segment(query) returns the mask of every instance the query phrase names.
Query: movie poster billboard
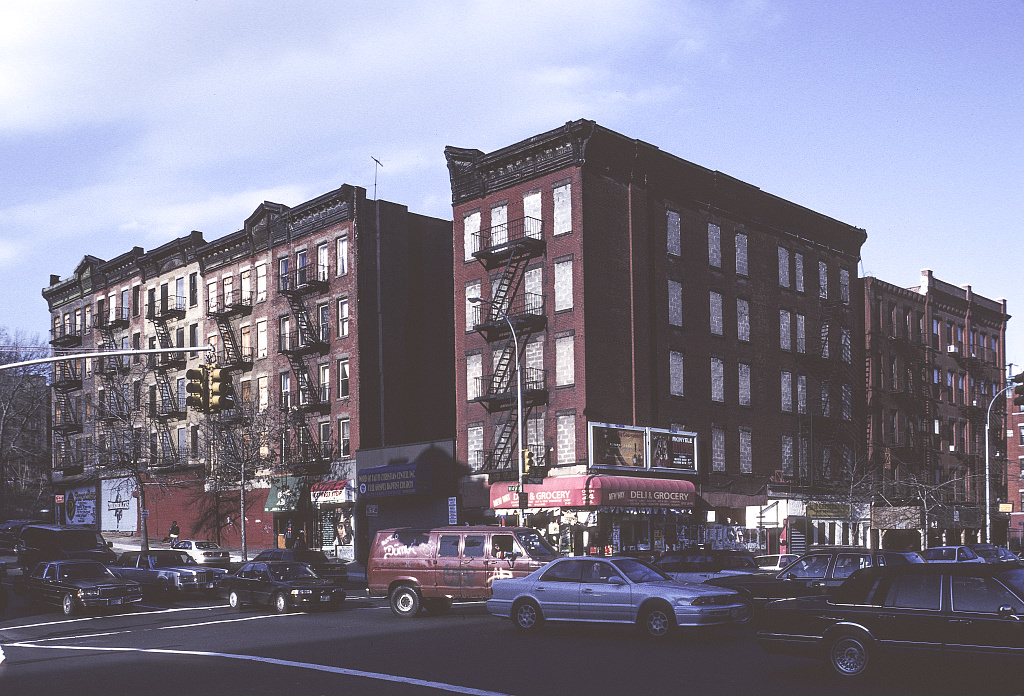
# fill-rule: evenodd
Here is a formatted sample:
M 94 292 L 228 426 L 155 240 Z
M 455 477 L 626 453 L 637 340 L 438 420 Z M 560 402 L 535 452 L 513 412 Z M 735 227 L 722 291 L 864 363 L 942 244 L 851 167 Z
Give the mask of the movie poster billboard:
M 679 471 L 696 472 L 697 452 L 697 434 L 690 432 L 680 432 L 650 428 L 649 433 L 651 469 L 668 469 Z
M 662 471 L 672 471 L 686 473 L 695 473 L 697 469 L 697 434 L 692 432 L 602 423 L 589 423 L 589 439 L 590 467 L 597 469 L 616 469 Z

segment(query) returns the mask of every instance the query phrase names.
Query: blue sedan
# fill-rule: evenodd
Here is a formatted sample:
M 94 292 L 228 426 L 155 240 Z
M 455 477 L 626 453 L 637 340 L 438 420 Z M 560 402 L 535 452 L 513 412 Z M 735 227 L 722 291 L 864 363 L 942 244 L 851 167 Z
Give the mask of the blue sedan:
M 498 579 L 492 583 L 492 597 L 486 603 L 490 614 L 511 619 L 516 627 L 525 631 L 537 628 L 545 621 L 573 621 L 635 624 L 652 639 L 665 637 L 681 626 L 706 626 L 739 623 L 749 620 L 751 608 L 736 591 L 700 584 L 679 582 L 639 559 L 624 557 L 571 557 L 558 559 L 522 578 Z

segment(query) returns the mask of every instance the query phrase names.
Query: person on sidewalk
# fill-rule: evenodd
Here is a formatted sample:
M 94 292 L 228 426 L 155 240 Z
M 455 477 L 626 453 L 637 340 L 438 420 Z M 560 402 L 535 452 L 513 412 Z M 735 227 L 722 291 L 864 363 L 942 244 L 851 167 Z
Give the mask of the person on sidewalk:
M 169 544 L 173 546 L 174 543 L 176 543 L 180 535 L 180 529 L 176 521 L 172 521 L 172 524 L 168 533 L 168 538 Z

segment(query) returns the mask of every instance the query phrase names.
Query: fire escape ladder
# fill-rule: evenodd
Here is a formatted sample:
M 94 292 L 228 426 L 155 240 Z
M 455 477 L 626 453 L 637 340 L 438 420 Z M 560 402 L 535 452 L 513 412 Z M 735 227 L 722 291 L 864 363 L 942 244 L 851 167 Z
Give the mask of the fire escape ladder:
M 514 248 L 492 292 L 492 300 L 494 304 L 491 308 L 491 316 L 506 316 L 510 309 L 510 302 L 521 284 L 526 266 L 533 255 L 529 247 L 520 245 Z
M 158 420 L 156 423 L 159 449 L 157 466 L 164 467 L 174 466 L 179 463 L 177 449 L 169 427 L 166 422 Z
M 222 314 L 217 314 L 215 318 L 223 343 L 223 360 L 225 365 L 230 366 L 240 365 L 242 361 L 240 348 L 231 324 L 229 317 Z

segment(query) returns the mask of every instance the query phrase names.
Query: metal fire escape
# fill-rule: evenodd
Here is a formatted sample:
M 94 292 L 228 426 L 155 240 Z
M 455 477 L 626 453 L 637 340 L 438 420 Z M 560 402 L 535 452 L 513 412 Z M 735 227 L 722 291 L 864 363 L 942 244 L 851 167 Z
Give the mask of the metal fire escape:
M 547 403 L 546 372 L 541 369 L 524 367 L 523 360 L 530 336 L 546 327 L 543 295 L 521 291 L 528 263 L 545 255 L 542 222 L 534 218 L 523 218 L 480 231 L 478 250 L 472 254 L 488 272 L 498 270 L 499 274 L 492 284 L 491 304 L 478 306 L 473 328 L 483 336 L 497 356 L 491 373 L 478 378 L 477 399 L 492 416 L 494 431 L 492 448 L 484 451 L 481 472 L 487 473 L 491 481 L 517 480 L 519 467 L 516 460 L 518 431 L 515 368 L 517 362 L 509 322 L 514 328 L 520 351 L 518 358 L 521 370 L 523 419 L 527 423 L 533 407 Z M 545 466 L 544 452 L 537 452 L 538 465 Z
M 330 349 L 326 336 L 327 327 L 318 326 L 304 303 L 307 296 L 325 293 L 329 290 L 328 269 L 309 264 L 279 276 L 279 291 L 288 301 L 297 328 L 279 337 L 279 352 L 287 356 L 298 391 L 298 398 L 295 403 L 280 404 L 291 414 L 296 437 L 292 452 L 282 454 L 309 473 L 322 472 L 330 463 L 329 443 L 318 443 L 306 413 L 324 413 L 330 406 L 326 386 L 318 384 L 306 360 L 311 356 L 325 356 Z
M 71 435 L 82 432 L 82 421 L 74 403 L 73 392 L 79 392 L 82 388 L 81 364 L 77 359 L 55 363 L 51 385 L 54 392 L 53 432 L 57 436 L 55 466 L 67 476 L 82 473 L 84 465 L 83 453 L 76 447 L 80 441 L 70 439 Z M 80 346 L 82 342 L 81 327 L 62 325 L 53 328 L 50 344 L 56 349 L 67 349 Z
M 157 402 L 152 416 L 156 428 L 158 445 L 157 451 L 150 454 L 156 460 L 151 462 L 151 466 L 172 467 L 180 464 L 179 454 L 168 421 L 183 418 L 185 414 L 183 401 L 171 384 L 168 371 L 182 369 L 185 365 L 185 355 L 181 353 L 168 353 L 156 356 L 156 360 L 152 363 L 157 392 Z M 153 323 L 160 348 L 175 348 L 167 322 L 183 319 L 185 315 L 185 298 L 181 296 L 161 296 L 157 301 L 149 306 L 146 317 Z
M 220 298 L 214 306 L 208 306 L 207 315 L 216 321 L 222 341 L 222 348 L 217 360 L 217 365 L 223 369 L 246 371 L 252 368 L 254 355 L 251 347 L 242 348 L 230 321 L 235 317 L 250 315 L 253 308 L 254 292 L 243 293 L 240 289 L 230 291 Z

